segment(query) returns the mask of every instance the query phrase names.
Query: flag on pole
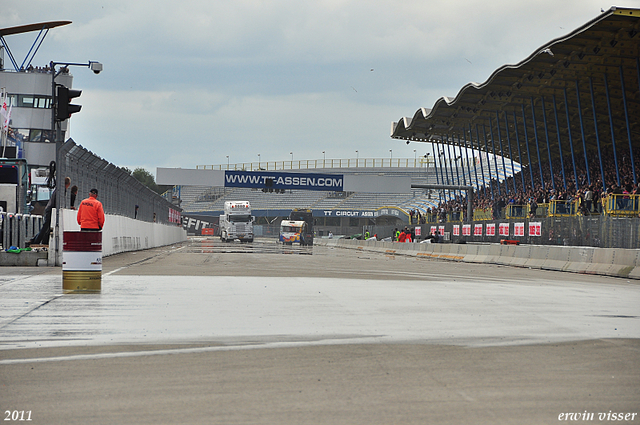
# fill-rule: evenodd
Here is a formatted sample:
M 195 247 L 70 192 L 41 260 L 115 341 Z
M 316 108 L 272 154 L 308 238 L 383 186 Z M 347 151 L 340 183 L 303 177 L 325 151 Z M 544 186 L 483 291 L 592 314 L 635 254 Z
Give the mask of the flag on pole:
M 0 108 L 0 113 L 5 119 L 1 121 L 2 123 L 2 131 L 7 131 L 11 117 L 12 108 L 12 104 L 7 106 L 8 100 L 8 94 L 5 92 L 1 100 L 2 104 Z
M 7 113 L 5 116 L 5 120 L 3 124 L 2 130 L 6 132 L 7 130 L 8 132 L 9 121 L 10 123 L 12 109 L 12 105 L 10 105 Z
M 2 105 L 0 108 L 0 115 L 1 115 L 6 118 L 8 112 L 7 105 L 7 95 L 5 92 L 1 99 Z

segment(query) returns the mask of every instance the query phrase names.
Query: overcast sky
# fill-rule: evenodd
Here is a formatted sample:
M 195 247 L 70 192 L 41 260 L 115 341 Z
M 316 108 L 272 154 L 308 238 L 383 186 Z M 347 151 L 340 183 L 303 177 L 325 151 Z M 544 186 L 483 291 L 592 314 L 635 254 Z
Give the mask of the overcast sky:
M 50 61 L 103 62 L 104 70 L 99 76 L 84 68 L 73 68 L 74 88 L 84 90 L 77 102 L 84 108 L 71 118 L 71 137 L 81 145 L 118 166 L 144 167 L 155 173 L 156 167 L 193 168 L 197 165 L 222 164 L 245 162 L 274 161 L 302 159 L 336 158 L 364 158 L 385 158 L 412 157 L 428 152 L 429 145 L 390 139 L 391 122 L 413 114 L 421 107 L 431 108 L 440 96 L 454 97 L 467 82 L 483 83 L 498 66 L 518 63 L 543 45 L 578 28 L 612 6 L 599 0 L 418 0 L 315 0 L 183 0 L 179 2 L 163 0 L 6 0 L 0 3 L 0 28 L 56 20 L 70 20 L 73 24 L 51 30 L 32 64 L 41 67 Z M 6 36 L 14 55 L 21 63 L 38 33 Z M 640 7 L 640 0 L 627 0 L 626 7 Z

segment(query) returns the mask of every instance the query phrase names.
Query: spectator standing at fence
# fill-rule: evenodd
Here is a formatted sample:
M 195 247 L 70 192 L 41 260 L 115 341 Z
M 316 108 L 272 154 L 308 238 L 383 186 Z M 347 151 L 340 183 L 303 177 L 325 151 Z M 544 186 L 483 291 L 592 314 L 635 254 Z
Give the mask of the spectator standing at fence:
M 591 213 L 592 204 L 593 198 L 593 192 L 590 186 L 588 186 L 585 191 L 584 197 L 585 205 L 586 208 L 589 213 Z
M 64 190 L 64 197 L 63 208 L 66 208 L 67 193 L 67 189 L 69 188 L 71 181 L 70 177 L 65 177 L 64 182 L 65 183 Z
M 98 193 L 98 189 L 91 189 L 89 198 L 87 198 L 80 203 L 77 215 L 77 221 L 80 226 L 82 231 L 101 231 L 103 227 L 105 219 L 102 203 L 97 200 Z
M 42 226 L 38 234 L 33 237 L 28 243 L 28 245 L 41 244 L 48 244 L 51 227 L 52 210 L 56 208 L 57 196 L 57 188 L 55 188 L 51 194 L 51 196 L 45 208 L 45 212 L 44 219 Z M 68 176 L 65 180 L 65 195 L 67 189 L 70 184 L 70 179 Z
M 75 203 L 77 195 L 78 188 L 75 184 L 71 189 L 70 196 L 70 209 L 75 210 Z

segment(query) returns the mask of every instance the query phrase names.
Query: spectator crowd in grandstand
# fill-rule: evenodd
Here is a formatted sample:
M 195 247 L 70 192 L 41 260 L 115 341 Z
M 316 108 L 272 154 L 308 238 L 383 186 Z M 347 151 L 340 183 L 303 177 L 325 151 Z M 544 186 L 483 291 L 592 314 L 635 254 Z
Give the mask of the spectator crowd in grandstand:
M 474 209 L 490 211 L 494 219 L 503 218 L 505 207 L 509 205 L 528 206 L 531 218 L 535 216 L 538 205 L 561 200 L 572 202 L 577 200 L 582 215 L 602 213 L 601 200 L 611 194 L 618 195 L 640 195 L 640 185 L 638 175 L 640 171 L 640 160 L 636 155 L 635 164 L 636 179 L 634 183 L 633 169 L 629 155 L 623 155 L 619 158 L 617 170 L 613 155 L 602 158 L 602 171 L 599 163 L 591 164 L 588 171 L 584 164 L 579 165 L 580 161 L 576 160 L 575 174 L 572 161 L 564 161 L 564 174 L 559 160 L 553 163 L 551 168 L 547 164 L 540 167 L 534 163 L 532 171 L 524 165 L 521 172 L 501 182 L 494 179 L 487 186 L 478 188 L 474 194 Z M 427 209 L 426 214 L 438 214 L 438 221 L 445 221 L 447 214 L 460 213 L 466 209 L 466 197 L 460 194 L 453 199 L 439 204 L 437 210 Z M 543 180 L 539 177 L 542 169 Z M 525 187 L 521 186 L 524 177 Z M 602 178 L 604 174 L 604 185 Z

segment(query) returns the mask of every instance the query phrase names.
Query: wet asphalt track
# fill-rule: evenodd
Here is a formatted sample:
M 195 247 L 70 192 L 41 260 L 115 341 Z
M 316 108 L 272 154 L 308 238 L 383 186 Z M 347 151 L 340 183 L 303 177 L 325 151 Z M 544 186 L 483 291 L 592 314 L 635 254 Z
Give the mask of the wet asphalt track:
M 251 244 L 223 243 L 216 239 L 198 238 L 181 245 L 104 258 L 102 293 L 62 295 L 60 269 L 0 269 L 0 410 L 31 410 L 34 423 L 468 423 L 472 417 L 475 423 L 555 423 L 562 412 L 606 410 L 638 411 L 640 372 L 640 293 L 637 281 L 505 267 L 444 262 L 323 247 L 283 246 L 264 239 Z

